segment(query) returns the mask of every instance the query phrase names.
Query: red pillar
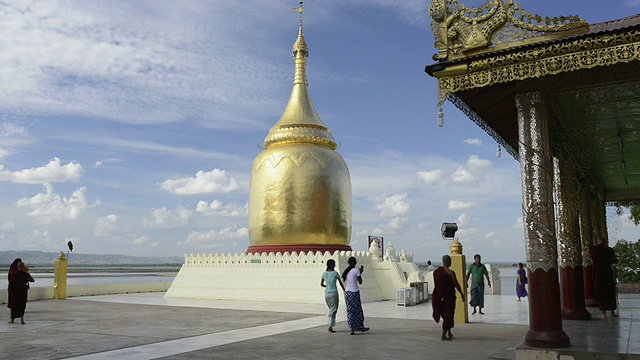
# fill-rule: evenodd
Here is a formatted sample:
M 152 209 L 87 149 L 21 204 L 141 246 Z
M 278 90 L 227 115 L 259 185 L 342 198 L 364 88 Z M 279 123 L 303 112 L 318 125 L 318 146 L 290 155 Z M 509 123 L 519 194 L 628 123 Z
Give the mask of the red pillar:
M 560 268 L 560 276 L 562 287 L 562 319 L 569 320 L 590 320 L 591 316 L 590 311 L 586 310 L 584 293 L 583 270 L 581 266 L 572 267 L 568 267 Z
M 529 300 L 530 304 L 529 309 L 530 329 L 527 333 L 525 339 L 525 344 L 529 346 L 541 348 L 562 348 L 570 346 L 570 339 L 563 329 L 560 307 L 560 296 L 558 282 L 558 274 L 555 268 L 551 268 L 547 271 L 539 268 L 534 271 L 529 273 Z M 548 286 L 554 282 L 557 286 Z

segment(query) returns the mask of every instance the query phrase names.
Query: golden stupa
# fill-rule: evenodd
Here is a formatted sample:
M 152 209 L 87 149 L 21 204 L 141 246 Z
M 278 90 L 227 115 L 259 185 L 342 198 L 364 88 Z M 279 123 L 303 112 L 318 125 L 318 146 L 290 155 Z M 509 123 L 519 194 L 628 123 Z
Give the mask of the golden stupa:
M 251 174 L 249 202 L 249 233 L 251 245 L 247 253 L 350 250 L 351 220 L 351 185 L 349 171 L 344 159 L 335 151 L 337 145 L 330 131 L 319 118 L 309 95 L 306 74 L 306 59 L 308 55 L 308 48 L 303 36 L 302 19 L 302 3 L 300 0 L 300 23 L 298 36 L 293 46 L 295 69 L 293 87 L 289 101 L 280 119 L 270 130 L 264 141 L 264 150 L 254 160 Z

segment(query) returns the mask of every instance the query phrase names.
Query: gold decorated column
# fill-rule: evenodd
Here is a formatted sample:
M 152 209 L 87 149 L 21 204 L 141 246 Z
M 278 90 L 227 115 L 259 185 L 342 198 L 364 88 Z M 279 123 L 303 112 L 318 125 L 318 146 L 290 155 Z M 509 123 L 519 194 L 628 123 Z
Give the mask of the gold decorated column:
M 63 252 L 60 252 L 59 256 L 55 263 L 54 270 L 54 299 L 66 299 L 67 289 L 67 278 L 68 262 Z
M 562 348 L 570 346 L 570 340 L 562 327 L 559 281 L 558 282 L 557 244 L 555 228 L 553 193 L 553 164 L 551 152 L 550 116 L 547 102 L 541 92 L 520 93 L 515 97 L 518 116 L 519 152 L 521 171 L 523 220 L 525 229 L 526 257 L 529 286 L 529 320 L 530 326 L 525 338 L 525 345 L 543 348 Z
M 465 257 L 462 252 L 462 246 L 456 237 L 451 246 L 451 252 L 452 264 L 450 268 L 455 272 L 458 281 L 463 291 L 464 299 L 456 295 L 456 303 L 454 321 L 456 323 L 469 323 L 468 314 L 468 308 L 466 305 L 467 296 L 466 273 L 466 262 Z

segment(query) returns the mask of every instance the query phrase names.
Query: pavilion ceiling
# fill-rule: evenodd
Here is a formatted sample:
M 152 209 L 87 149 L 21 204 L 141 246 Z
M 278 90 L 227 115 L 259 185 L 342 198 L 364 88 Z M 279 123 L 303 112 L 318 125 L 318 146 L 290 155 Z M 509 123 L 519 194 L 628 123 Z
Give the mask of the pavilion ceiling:
M 640 200 L 638 192 L 640 185 L 640 72 L 611 67 L 566 74 L 524 82 L 497 84 L 486 88 L 466 90 L 455 94 L 452 101 L 466 112 L 471 111 L 484 128 L 492 130 L 514 150 L 517 160 L 518 140 L 517 111 L 514 98 L 517 94 L 535 89 L 544 92 L 549 103 L 552 115 L 553 143 L 555 156 L 563 156 L 581 171 L 587 173 L 603 192 L 607 202 L 623 204 Z M 636 63 L 623 66 L 640 68 Z

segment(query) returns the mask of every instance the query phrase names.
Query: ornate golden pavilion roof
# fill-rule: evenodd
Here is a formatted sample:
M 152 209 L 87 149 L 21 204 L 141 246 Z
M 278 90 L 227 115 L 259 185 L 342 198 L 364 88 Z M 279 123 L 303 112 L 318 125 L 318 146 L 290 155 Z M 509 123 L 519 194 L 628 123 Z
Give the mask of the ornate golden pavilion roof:
M 302 8 L 298 8 L 300 15 L 300 22 L 298 36 L 293 46 L 293 54 L 295 69 L 293 87 L 289 101 L 279 121 L 272 127 L 264 141 L 264 147 L 292 144 L 315 144 L 325 146 L 333 150 L 337 149 L 337 144 L 333 138 L 332 134 L 319 117 L 311 100 L 308 90 L 308 84 L 306 74 L 306 59 L 309 53 L 303 34 L 302 19 Z
M 603 200 L 613 205 L 640 203 L 640 156 L 640 124 L 638 120 L 640 91 L 640 15 L 589 25 L 577 17 L 543 17 L 524 12 L 511 0 L 488 0 L 480 8 L 470 9 L 454 0 L 433 0 L 430 8 L 436 48 L 440 52 L 434 56 L 435 63 L 427 66 L 425 71 L 438 80 L 438 106 L 449 100 L 486 132 L 503 148 L 518 161 L 519 157 L 517 114 L 514 99 L 516 94 L 537 91 L 545 93 L 551 110 L 554 129 L 554 145 L 558 154 L 570 154 L 572 165 L 576 167 L 596 185 Z M 536 25 L 537 31 L 529 31 L 527 24 Z

